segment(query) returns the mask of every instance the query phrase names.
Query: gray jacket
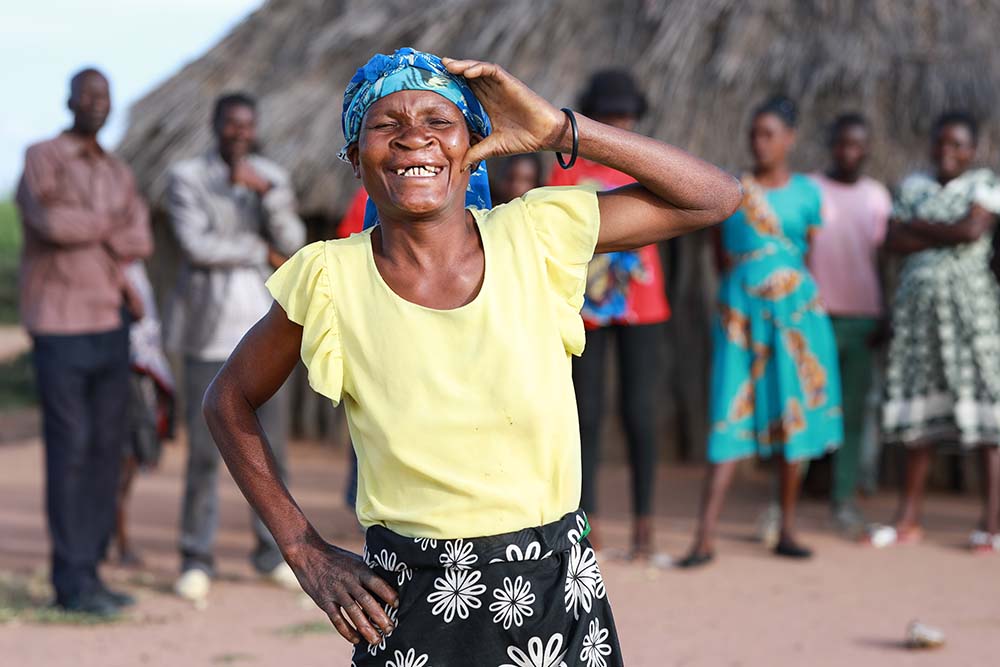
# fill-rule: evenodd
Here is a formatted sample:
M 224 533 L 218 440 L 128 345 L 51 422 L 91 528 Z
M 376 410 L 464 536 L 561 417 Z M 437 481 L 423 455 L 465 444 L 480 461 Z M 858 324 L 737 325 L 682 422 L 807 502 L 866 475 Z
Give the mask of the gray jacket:
M 204 155 L 179 163 L 170 170 L 167 203 L 171 224 L 182 251 L 183 260 L 177 285 L 167 310 L 166 325 L 168 346 L 188 358 L 210 361 L 225 360 L 248 330 L 269 310 L 272 300 L 264 284 L 272 270 L 268 262 L 268 246 L 289 257 L 305 243 L 305 227 L 296 213 L 296 200 L 285 169 L 258 155 L 248 157 L 254 170 L 274 185 L 263 198 L 245 187 L 231 185 L 229 168 L 214 149 Z

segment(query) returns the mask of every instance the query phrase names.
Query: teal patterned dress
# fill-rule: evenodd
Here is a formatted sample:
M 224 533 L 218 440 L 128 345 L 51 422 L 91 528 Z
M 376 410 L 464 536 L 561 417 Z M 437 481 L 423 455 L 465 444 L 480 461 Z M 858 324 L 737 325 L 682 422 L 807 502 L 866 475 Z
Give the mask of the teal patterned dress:
M 817 288 L 805 265 L 809 230 L 820 224 L 821 195 L 817 186 L 802 174 L 794 174 L 784 187 L 766 190 L 747 175 L 743 178 L 745 197 L 741 208 L 722 224 L 722 243 L 728 267 L 720 283 L 717 318 L 713 328 L 713 365 L 710 402 L 711 430 L 708 445 L 708 459 L 715 463 L 757 455 L 765 458 L 780 454 L 790 461 L 815 458 L 839 446 L 843 436 L 840 388 L 835 342 L 829 318 L 819 302 Z

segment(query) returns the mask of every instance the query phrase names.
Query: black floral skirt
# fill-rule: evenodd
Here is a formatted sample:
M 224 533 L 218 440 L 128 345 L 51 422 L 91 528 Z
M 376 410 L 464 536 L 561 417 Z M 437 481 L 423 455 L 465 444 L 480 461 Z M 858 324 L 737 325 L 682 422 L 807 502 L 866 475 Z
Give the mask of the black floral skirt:
M 577 511 L 549 524 L 502 535 L 467 539 L 441 540 L 403 537 L 377 525 L 367 530 L 364 557 L 371 568 L 399 590 L 399 609 L 385 609 L 397 628 L 377 645 L 358 644 L 352 660 L 355 667 L 575 667 L 616 667 L 623 664 L 612 613 L 594 551 L 586 537 L 590 529 L 583 511 Z

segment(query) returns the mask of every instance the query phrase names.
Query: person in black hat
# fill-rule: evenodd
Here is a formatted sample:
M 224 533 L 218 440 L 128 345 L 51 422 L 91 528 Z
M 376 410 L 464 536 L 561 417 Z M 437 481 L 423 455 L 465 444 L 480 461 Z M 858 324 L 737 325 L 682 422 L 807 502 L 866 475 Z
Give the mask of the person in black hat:
M 613 345 L 618 361 L 621 416 L 625 427 L 631 473 L 633 522 L 631 546 L 626 557 L 658 562 L 664 559 L 654 553 L 651 515 L 656 462 L 654 406 L 657 384 L 663 377 L 663 324 L 670 316 L 659 252 L 655 243 L 633 251 L 597 255 L 589 266 L 585 304 L 582 311 L 587 329 L 585 355 L 574 359 L 573 373 L 581 430 L 583 477 L 581 504 L 595 526 L 597 514 L 596 481 L 606 389 L 606 357 Z M 647 110 L 647 101 L 630 73 L 624 70 L 610 69 L 594 73 L 578 101 L 580 112 L 601 122 L 631 131 Z M 635 182 L 630 176 L 592 161 L 581 158 L 571 170 L 554 170 L 549 185 L 595 184 L 599 190 L 609 190 Z M 595 528 L 590 539 L 601 537 Z

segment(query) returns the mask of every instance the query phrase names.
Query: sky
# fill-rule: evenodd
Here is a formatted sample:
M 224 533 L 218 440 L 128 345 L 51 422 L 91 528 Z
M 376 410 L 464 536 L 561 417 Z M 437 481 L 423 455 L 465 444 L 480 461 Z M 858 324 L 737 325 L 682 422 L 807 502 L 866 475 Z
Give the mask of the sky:
M 0 113 L 0 198 L 11 193 L 21 172 L 24 149 L 33 142 L 48 138 L 69 125 L 71 117 L 66 107 L 68 77 L 83 66 L 95 66 L 107 73 L 112 85 L 113 112 L 99 140 L 107 147 L 114 148 L 126 130 L 128 106 L 189 62 L 197 58 L 263 2 L 256 0 L 24 0 L 3 2 L 0 11 L 0 81 L 4 82 L 6 100 Z

